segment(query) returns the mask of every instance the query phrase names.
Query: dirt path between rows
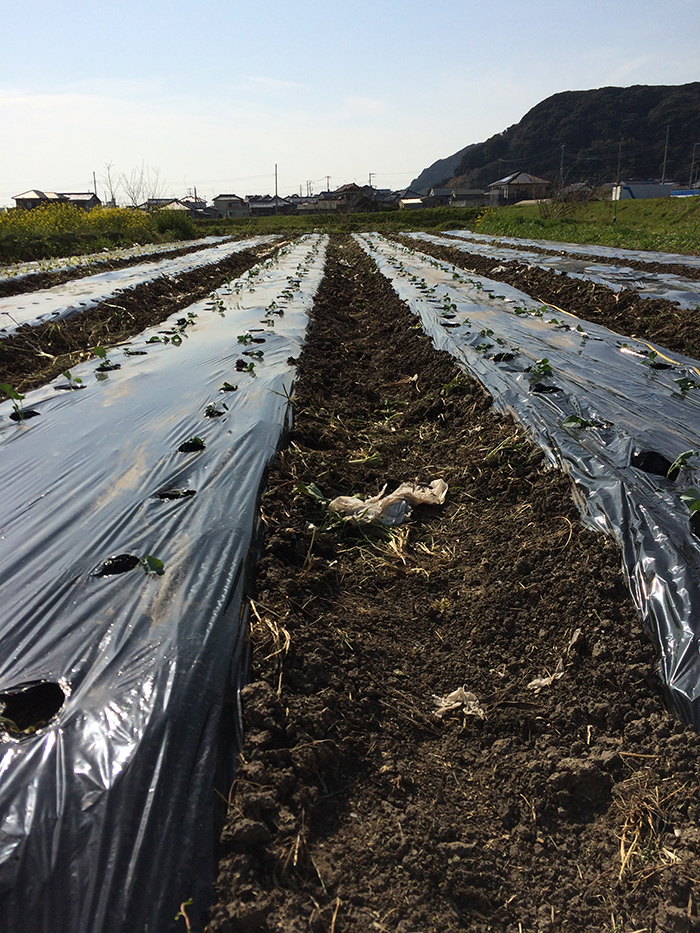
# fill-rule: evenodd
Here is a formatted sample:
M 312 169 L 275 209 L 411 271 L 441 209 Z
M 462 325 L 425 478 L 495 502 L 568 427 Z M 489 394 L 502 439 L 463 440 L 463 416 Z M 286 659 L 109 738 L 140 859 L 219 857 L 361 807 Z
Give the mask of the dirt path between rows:
M 455 931 L 634 931 L 699 932 L 700 839 L 699 736 L 668 715 L 655 673 L 654 651 L 639 626 L 613 541 L 582 527 L 567 477 L 546 469 L 541 454 L 511 420 L 496 413 L 483 389 L 459 372 L 450 356 L 435 351 L 410 313 L 352 239 L 332 239 L 327 269 L 298 366 L 294 430 L 271 471 L 261 506 L 267 541 L 251 595 L 252 682 L 242 691 L 246 736 L 235 786 L 217 789 L 229 803 L 220 841 L 220 872 L 206 933 L 370 933 L 451 933 Z M 330 521 L 317 496 L 371 495 L 409 480 L 428 482 L 439 477 L 450 485 L 444 505 L 417 507 L 407 523 L 391 531 Z M 456 709 L 438 716 L 434 699 L 465 688 Z M 661 317 L 664 308 L 641 303 L 635 308 Z M 596 322 L 611 320 L 596 297 Z M 573 290 L 566 310 L 578 310 Z M 456 264 L 472 264 L 455 250 Z

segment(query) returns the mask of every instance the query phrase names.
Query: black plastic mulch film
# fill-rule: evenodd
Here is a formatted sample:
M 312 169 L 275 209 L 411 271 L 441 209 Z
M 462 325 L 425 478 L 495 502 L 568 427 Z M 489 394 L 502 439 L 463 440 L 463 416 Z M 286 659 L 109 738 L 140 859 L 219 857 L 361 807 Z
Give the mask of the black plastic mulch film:
M 213 296 L 109 353 L 106 370 L 95 360 L 25 399 L 0 404 L 0 446 L 6 484 L 0 522 L 0 606 L 0 930 L 4 933 L 158 933 L 172 928 L 180 902 L 206 903 L 213 875 L 213 782 L 223 706 L 238 695 L 245 669 L 245 566 L 256 536 L 256 502 L 266 466 L 275 455 L 288 418 L 293 371 L 288 358 L 298 355 L 323 266 L 326 238 L 307 237 Z M 448 351 L 530 430 L 554 464 L 572 473 L 588 523 L 618 537 L 634 599 L 661 648 L 660 674 L 678 714 L 700 727 L 697 619 L 700 550 L 680 493 L 700 483 L 700 365 L 542 305 L 502 283 L 481 279 L 375 236 L 357 238 L 418 315 L 437 346 Z M 235 709 L 231 728 L 241 730 Z
M 696 280 L 669 273 L 647 271 L 625 265 L 625 259 L 653 261 L 648 254 L 642 257 L 641 251 L 616 250 L 599 246 L 595 253 L 591 252 L 591 261 L 566 255 L 576 248 L 570 244 L 547 243 L 543 241 L 514 241 L 482 236 L 477 241 L 465 233 L 458 239 L 459 232 L 454 230 L 452 238 L 425 233 L 408 233 L 408 237 L 450 247 L 464 252 L 485 255 L 491 258 L 523 262 L 531 266 L 561 273 L 608 287 L 615 291 L 627 288 L 637 291 L 642 297 L 659 298 L 677 302 L 681 307 L 690 308 L 700 305 L 700 283 Z M 672 254 L 656 253 L 659 262 L 697 265 L 695 258 Z M 547 255 L 524 249 L 524 243 L 558 250 L 558 255 Z M 593 261 L 596 256 L 616 260 L 612 263 Z M 579 247 L 581 253 L 589 252 L 593 247 Z
M 272 241 L 277 237 L 266 235 L 244 240 L 210 244 L 190 253 L 176 257 L 164 257 L 105 272 L 98 272 L 57 286 L 0 299 L 0 336 L 10 335 L 23 325 L 35 326 L 48 321 L 56 321 L 82 312 L 114 296 L 117 292 L 150 282 L 159 277 L 174 277 L 208 265 L 213 265 L 240 251 Z
M 285 249 L 211 297 L 109 352 L 107 361 L 96 359 L 22 399 L 0 404 L 0 446 L 5 483 L 0 522 L 0 887 L 1 933 L 130 933 L 173 929 L 179 905 L 192 896 L 200 907 L 210 894 L 213 871 L 213 785 L 223 704 L 236 702 L 245 668 L 243 590 L 246 564 L 256 541 L 256 507 L 261 481 L 288 425 L 294 370 L 290 361 L 301 349 L 310 309 L 323 272 L 326 238 L 312 235 Z M 240 730 L 240 717 L 233 714 L 232 731 Z
M 700 362 L 618 334 L 539 302 L 506 284 L 482 278 L 372 234 L 356 237 L 419 318 L 437 347 L 451 353 L 463 368 L 489 389 L 499 410 L 512 412 L 543 448 L 552 464 L 569 472 L 575 483 L 585 523 L 615 536 L 621 547 L 623 565 L 635 603 L 660 653 L 659 672 L 671 704 L 681 718 L 700 729 L 700 540 L 693 531 L 693 515 L 680 494 L 700 486 Z

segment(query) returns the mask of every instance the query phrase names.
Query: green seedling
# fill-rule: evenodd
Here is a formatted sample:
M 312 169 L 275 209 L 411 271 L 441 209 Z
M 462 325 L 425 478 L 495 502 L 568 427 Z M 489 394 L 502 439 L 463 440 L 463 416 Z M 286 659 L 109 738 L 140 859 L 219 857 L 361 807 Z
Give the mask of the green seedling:
M 140 565 L 146 574 L 163 575 L 165 570 L 163 562 L 157 558 L 151 555 L 146 555 L 140 559 Z
M 232 392 L 238 390 L 238 386 L 226 381 L 219 390 L 225 392 Z
M 117 363 L 112 363 L 108 356 L 106 349 L 102 346 L 98 344 L 93 350 L 94 355 L 102 360 L 96 371 L 103 372 L 118 369 L 120 368 L 121 364 Z
M 682 452 L 670 466 L 666 474 L 667 478 L 675 478 L 675 475 L 687 464 L 691 457 L 698 456 L 698 451 L 693 449 Z
M 216 404 L 208 404 L 205 409 L 204 416 L 210 418 L 215 418 L 223 416 L 225 412 L 217 408 Z M 228 410 L 225 404 L 223 409 Z
M 258 350 L 246 350 L 248 351 L 243 351 L 243 355 L 254 358 L 259 359 L 263 359 L 264 355 L 264 351 Z
M 254 377 L 256 376 L 255 369 L 255 363 L 251 361 L 247 363 L 243 360 L 236 360 L 236 370 L 239 372 L 248 372 Z
M 527 371 L 531 374 L 533 378 L 539 378 L 553 375 L 553 370 L 547 358 L 542 358 L 530 366 Z
M 7 397 L 11 399 L 16 420 L 23 420 L 25 416 L 22 402 L 26 396 L 16 391 L 10 384 L 0 384 L 0 389 Z
M 483 352 L 493 347 L 493 344 L 487 342 L 478 343 L 474 348 L 476 351 Z
M 464 384 L 460 375 L 458 375 L 447 383 L 443 385 L 440 391 L 440 395 L 447 398 L 457 391 L 457 389 L 463 387 Z
M 254 339 L 250 333 L 245 333 L 237 336 L 237 341 L 245 345 L 252 343 Z
M 694 379 L 687 377 L 682 377 L 674 380 L 678 385 L 682 393 L 694 388 L 700 388 L 700 382 Z
M 82 379 L 73 376 L 69 370 L 61 372 L 66 379 L 71 389 L 76 389 L 82 386 Z
M 299 484 L 295 487 L 295 491 L 303 494 L 313 499 L 320 504 L 323 509 L 326 509 L 330 501 L 313 482 L 309 484 Z
M 577 428 L 598 427 L 604 427 L 604 423 L 591 419 L 586 419 L 582 417 L 574 415 L 572 415 L 565 418 L 562 422 L 562 426 L 566 428 L 569 427 Z
M 679 496 L 690 512 L 690 523 L 693 534 L 700 535 L 700 492 L 695 488 L 689 488 Z

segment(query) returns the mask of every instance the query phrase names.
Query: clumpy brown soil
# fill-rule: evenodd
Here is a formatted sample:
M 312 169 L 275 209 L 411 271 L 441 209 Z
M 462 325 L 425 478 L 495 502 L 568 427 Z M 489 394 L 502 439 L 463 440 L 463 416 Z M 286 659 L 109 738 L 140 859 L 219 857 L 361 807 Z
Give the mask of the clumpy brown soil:
M 272 470 L 261 505 L 267 540 L 251 596 L 252 671 L 242 697 L 246 735 L 236 783 L 218 791 L 230 801 L 220 841 L 220 872 L 206 933 L 369 933 L 451 933 L 455 931 L 640 931 L 678 933 L 700 932 L 700 841 L 699 736 L 668 714 L 655 672 L 654 650 L 639 626 L 613 541 L 582 527 L 566 476 L 552 472 L 516 423 L 495 413 L 485 392 L 457 369 L 452 358 L 435 350 L 389 285 L 351 239 L 335 239 L 299 365 L 294 430 Z M 407 480 L 429 481 L 440 476 L 450 485 L 444 506 L 416 508 L 408 523 L 391 531 L 332 522 L 314 494 L 368 496 Z M 462 688 L 475 696 L 470 710 L 436 715 L 435 698 Z M 566 309 L 586 317 L 592 306 L 571 292 Z M 639 302 L 634 308 L 663 318 L 664 304 Z M 595 320 L 616 326 L 597 294 Z M 472 258 L 455 252 L 454 262 L 472 268 Z

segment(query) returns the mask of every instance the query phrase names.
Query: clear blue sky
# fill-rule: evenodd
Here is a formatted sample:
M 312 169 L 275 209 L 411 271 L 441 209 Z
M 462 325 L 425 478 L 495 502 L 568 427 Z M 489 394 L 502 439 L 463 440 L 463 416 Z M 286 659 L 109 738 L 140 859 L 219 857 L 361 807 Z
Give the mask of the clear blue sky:
M 554 93 L 613 85 L 681 84 L 700 79 L 700 0 L 528 0 L 401 0 L 154 0 L 0 0 L 0 204 L 12 204 L 12 196 L 31 188 L 65 191 L 90 190 L 95 172 L 101 197 L 106 164 L 116 178 L 142 165 L 159 172 L 165 195 L 179 196 L 194 188 L 209 200 L 218 193 L 273 193 L 276 162 L 280 194 L 305 191 L 310 180 L 315 191 L 353 181 L 391 188 L 407 186 L 428 164 L 517 123 L 532 106 Z

